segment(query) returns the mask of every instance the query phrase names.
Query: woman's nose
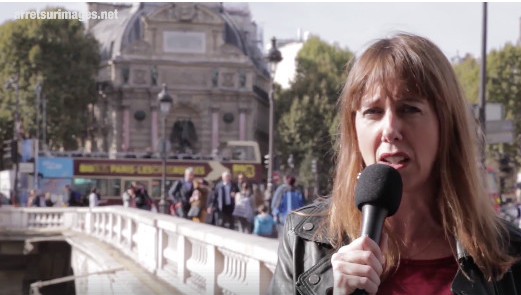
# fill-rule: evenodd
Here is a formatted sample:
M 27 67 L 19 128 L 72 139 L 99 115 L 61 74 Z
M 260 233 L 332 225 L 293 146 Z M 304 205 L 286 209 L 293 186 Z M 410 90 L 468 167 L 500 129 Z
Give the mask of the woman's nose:
M 391 143 L 402 140 L 401 126 L 402 124 L 401 120 L 393 111 L 387 110 L 385 115 L 382 119 L 382 136 L 381 141 Z

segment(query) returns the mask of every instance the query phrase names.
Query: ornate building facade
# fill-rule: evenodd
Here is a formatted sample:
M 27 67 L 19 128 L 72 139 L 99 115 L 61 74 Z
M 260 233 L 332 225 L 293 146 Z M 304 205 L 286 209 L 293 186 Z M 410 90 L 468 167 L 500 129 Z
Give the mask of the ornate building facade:
M 105 11 L 118 10 L 117 19 L 100 21 L 92 20 L 88 22 L 88 31 L 100 42 L 101 60 L 98 79 L 100 102 L 92 108 L 94 129 L 90 141 L 90 151 L 119 152 L 157 152 L 161 135 L 161 116 L 157 98 L 164 82 L 174 101 L 166 120 L 166 135 L 174 153 L 211 154 L 224 143 L 231 140 L 252 140 L 258 142 L 262 152 L 267 151 L 269 102 L 268 97 L 270 82 L 268 67 L 261 51 L 258 30 L 247 9 L 229 9 L 218 3 L 146 3 L 128 5 L 105 3 L 89 3 L 89 11 Z

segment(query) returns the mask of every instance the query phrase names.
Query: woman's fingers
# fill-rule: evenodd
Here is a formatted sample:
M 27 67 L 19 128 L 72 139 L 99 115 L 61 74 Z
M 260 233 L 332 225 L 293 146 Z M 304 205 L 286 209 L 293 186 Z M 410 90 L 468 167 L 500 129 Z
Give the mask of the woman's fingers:
M 334 276 L 334 294 L 349 294 L 358 289 L 362 289 L 372 294 L 376 293 L 380 284 L 380 276 L 383 270 L 383 266 L 384 258 L 379 246 L 374 241 L 367 237 L 360 237 L 348 245 L 342 247 L 332 256 L 331 260 Z
M 339 278 L 339 281 L 335 280 L 335 284 L 333 290 L 333 294 L 338 295 L 351 294 L 357 289 L 364 290 L 370 294 L 376 294 L 379 285 L 366 278 L 356 276 L 346 275 Z
M 380 280 L 379 276 L 381 275 L 383 269 L 382 265 L 371 252 L 365 251 L 361 251 L 357 250 L 350 253 L 337 254 L 332 260 L 332 266 L 334 271 L 343 274 L 364 277 L 368 278 L 376 284 L 380 285 Z
M 348 245 L 344 246 L 339 249 L 337 253 L 343 253 L 358 249 L 372 252 L 377 259 L 383 264 L 385 261 L 382 250 L 380 248 L 373 240 L 366 236 L 357 239 L 352 242 Z M 385 240 L 385 248 L 387 243 L 387 238 L 386 234 L 384 238 Z

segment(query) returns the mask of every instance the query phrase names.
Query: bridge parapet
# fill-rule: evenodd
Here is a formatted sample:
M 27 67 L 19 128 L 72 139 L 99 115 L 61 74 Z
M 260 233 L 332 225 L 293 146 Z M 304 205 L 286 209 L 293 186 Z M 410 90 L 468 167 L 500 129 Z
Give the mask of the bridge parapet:
M 277 260 L 278 240 L 244 234 L 234 231 L 184 219 L 121 206 L 106 206 L 93 208 L 0 208 L 0 227 L 10 229 L 29 229 L 33 228 L 71 230 L 89 235 L 113 246 L 156 276 L 186 294 L 266 294 Z

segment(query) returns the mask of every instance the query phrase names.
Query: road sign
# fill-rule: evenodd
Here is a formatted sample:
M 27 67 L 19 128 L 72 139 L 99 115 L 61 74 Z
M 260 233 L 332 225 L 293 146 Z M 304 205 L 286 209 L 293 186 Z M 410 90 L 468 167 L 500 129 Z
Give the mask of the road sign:
M 487 144 L 491 144 L 502 143 L 512 142 L 514 139 L 513 131 L 514 129 L 513 120 L 495 120 L 493 121 L 486 121 L 486 138 Z

